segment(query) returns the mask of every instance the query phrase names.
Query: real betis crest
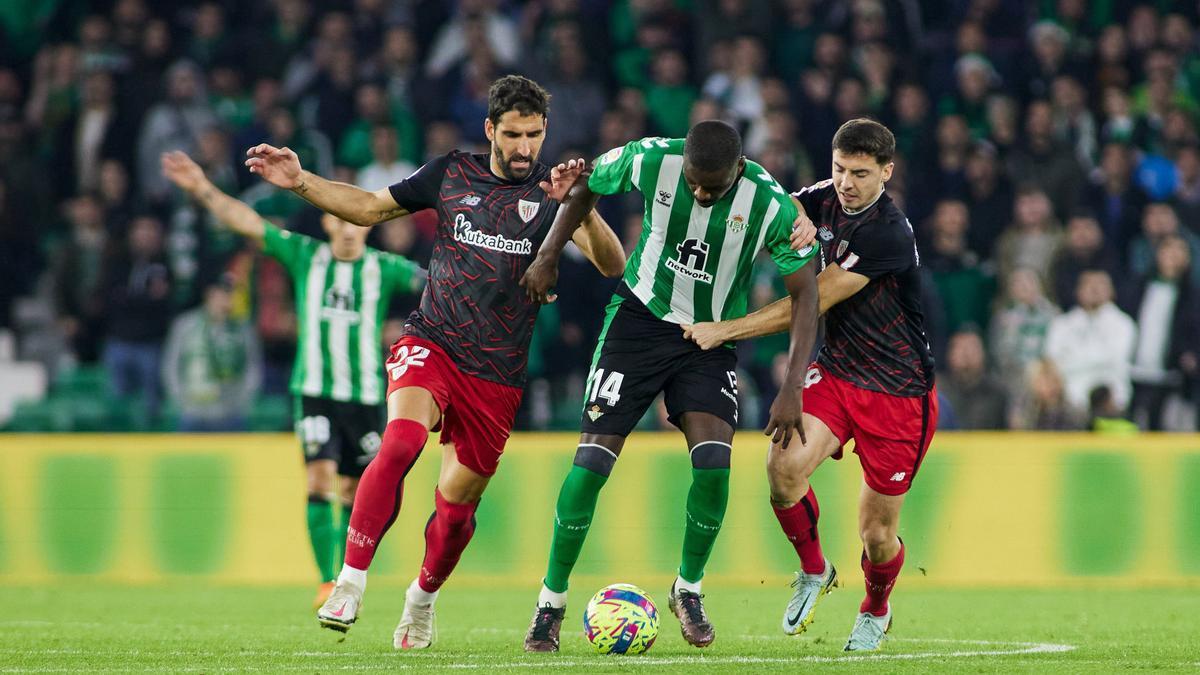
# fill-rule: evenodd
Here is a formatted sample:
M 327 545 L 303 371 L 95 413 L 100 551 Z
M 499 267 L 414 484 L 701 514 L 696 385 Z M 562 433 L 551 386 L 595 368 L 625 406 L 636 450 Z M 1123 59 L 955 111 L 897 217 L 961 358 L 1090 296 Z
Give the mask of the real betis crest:
M 738 214 L 727 220 L 727 228 L 734 233 L 740 232 L 747 227 L 747 222 L 744 216 Z
M 540 203 L 521 199 L 518 203 L 518 213 L 523 222 L 528 223 L 535 217 L 540 207 Z

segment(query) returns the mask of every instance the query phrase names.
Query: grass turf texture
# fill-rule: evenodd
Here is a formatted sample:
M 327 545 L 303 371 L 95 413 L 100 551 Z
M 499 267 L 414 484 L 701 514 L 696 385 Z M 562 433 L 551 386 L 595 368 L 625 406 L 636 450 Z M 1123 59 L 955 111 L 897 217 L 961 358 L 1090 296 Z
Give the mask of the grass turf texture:
M 30 589 L 0 588 L 0 601 L 8 610 L 1 623 L 0 672 L 352 672 L 406 670 L 458 672 L 544 670 L 579 672 L 650 669 L 695 672 L 794 672 L 807 666 L 833 671 L 938 672 L 1101 672 L 1119 669 L 1190 670 L 1200 669 L 1200 589 L 1104 590 L 898 590 L 893 598 L 896 615 L 891 640 L 878 655 L 849 655 L 842 651 L 862 590 L 841 588 L 823 600 L 810 632 L 795 639 L 781 634 L 778 623 L 791 589 L 780 583 L 778 588 L 710 589 L 706 602 L 718 634 L 714 646 L 701 651 L 686 645 L 680 636 L 676 619 L 667 613 L 665 591 L 653 594 L 662 614 L 660 639 L 645 656 L 603 657 L 592 653 L 580 630 L 580 614 L 592 588 L 576 584 L 563 633 L 563 651 L 556 655 L 525 655 L 520 645 L 532 611 L 535 590 L 448 588 L 438 602 L 439 640 L 431 650 L 401 654 L 391 648 L 391 634 L 403 606 L 403 587 L 379 585 L 368 589 L 364 612 L 343 643 L 333 631 L 319 629 L 310 608 L 311 588 L 242 588 L 184 585 L 161 587 L 100 587 L 81 584 Z M 1072 645 L 1070 651 L 1013 654 L 1040 645 Z

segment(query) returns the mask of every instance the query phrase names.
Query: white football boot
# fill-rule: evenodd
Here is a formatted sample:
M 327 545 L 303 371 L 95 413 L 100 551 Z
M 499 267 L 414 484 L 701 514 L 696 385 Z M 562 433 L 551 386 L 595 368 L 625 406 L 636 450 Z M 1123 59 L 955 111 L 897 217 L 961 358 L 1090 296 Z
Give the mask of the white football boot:
M 786 608 L 782 622 L 783 631 L 789 635 L 798 635 L 804 632 L 814 620 L 816 607 L 822 597 L 839 585 L 836 569 L 827 558 L 824 571 L 819 574 L 807 574 L 802 571 L 797 573 L 791 586 L 796 589 Z
M 363 588 L 346 581 L 338 581 L 328 598 L 317 612 L 318 621 L 322 627 L 345 633 L 356 620 L 362 602 Z

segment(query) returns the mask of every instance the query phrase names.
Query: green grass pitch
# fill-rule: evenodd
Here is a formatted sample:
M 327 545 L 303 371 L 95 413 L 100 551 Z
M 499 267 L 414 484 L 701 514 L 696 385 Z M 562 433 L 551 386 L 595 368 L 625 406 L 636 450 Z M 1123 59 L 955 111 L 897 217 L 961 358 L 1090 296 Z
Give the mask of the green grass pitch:
M 447 588 L 439 601 L 439 640 L 431 651 L 399 654 L 391 648 L 391 633 L 402 609 L 403 587 L 380 585 L 368 588 L 365 611 L 344 642 L 338 634 L 318 628 L 310 607 L 310 588 L 245 588 L 181 584 L 155 587 L 106 587 L 82 584 L 28 589 L 1 588 L 0 601 L 7 610 L 1 622 L 0 667 L 1 672 L 351 672 L 416 670 L 421 672 L 530 671 L 593 672 L 654 669 L 666 672 L 796 672 L 801 668 L 861 672 L 868 668 L 880 672 L 1109 672 L 1120 669 L 1197 671 L 1200 667 L 1200 589 L 1110 590 L 898 590 L 893 598 L 897 621 L 884 651 L 874 655 L 848 655 L 841 650 L 862 593 L 857 587 L 838 589 L 823 601 L 811 631 L 796 639 L 781 634 L 777 622 L 790 590 L 781 582 L 777 588 L 709 588 L 706 602 L 719 637 L 712 647 L 700 651 L 682 642 L 675 617 L 663 614 L 659 640 L 647 654 L 634 657 L 604 657 L 592 654 L 578 627 L 587 590 L 577 584 L 564 628 L 562 652 L 556 655 L 525 655 L 520 644 L 532 610 L 533 588 Z M 650 591 L 666 613 L 664 593 Z

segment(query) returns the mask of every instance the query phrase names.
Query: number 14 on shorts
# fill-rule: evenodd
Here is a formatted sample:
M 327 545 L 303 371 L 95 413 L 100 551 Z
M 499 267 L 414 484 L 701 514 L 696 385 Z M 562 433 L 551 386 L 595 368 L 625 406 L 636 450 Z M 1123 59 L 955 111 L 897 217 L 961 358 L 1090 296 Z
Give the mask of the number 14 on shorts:
M 599 399 L 603 399 L 610 407 L 615 406 L 620 399 L 620 391 L 624 378 L 624 374 L 616 371 L 607 372 L 603 369 L 596 369 L 588 381 L 587 387 L 588 393 L 587 403 L 594 403 Z

